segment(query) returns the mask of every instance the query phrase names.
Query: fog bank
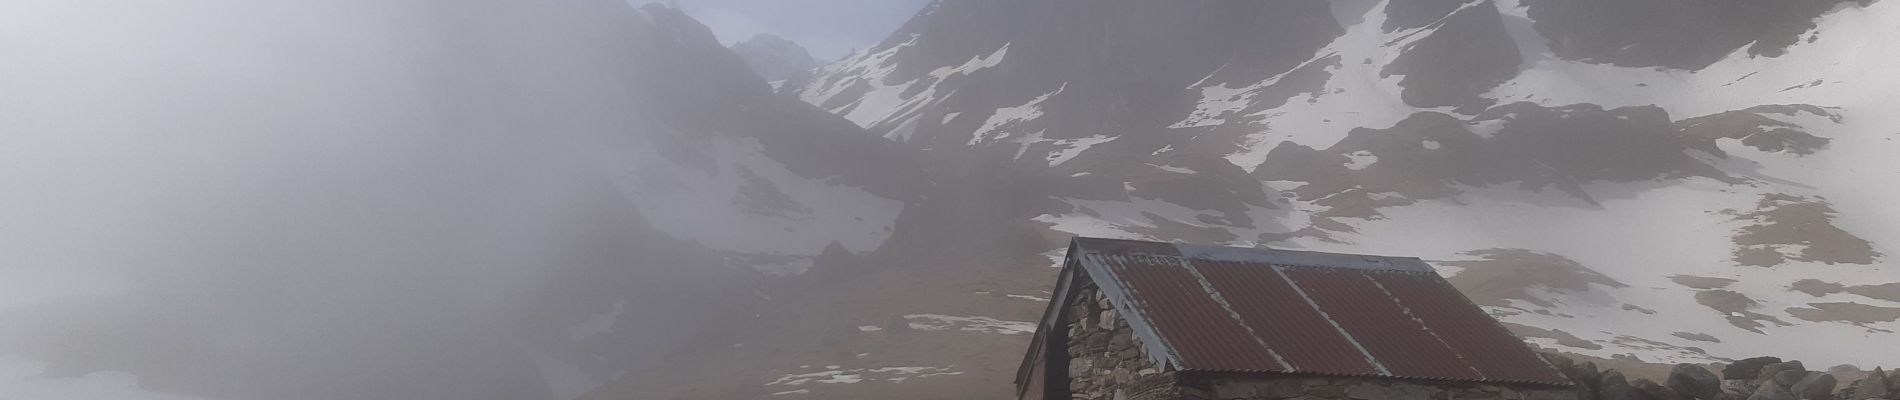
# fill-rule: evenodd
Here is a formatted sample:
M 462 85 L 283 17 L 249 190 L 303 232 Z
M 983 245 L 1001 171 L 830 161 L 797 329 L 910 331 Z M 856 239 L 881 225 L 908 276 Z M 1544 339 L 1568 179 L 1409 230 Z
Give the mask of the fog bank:
M 618 0 L 543 2 L 507 0 L 145 1 L 97 0 L 21 0 L 0 5 L 0 104 L 0 286 L 0 361 L 0 386 L 0 395 L 77 396 L 48 392 L 64 381 L 138 382 L 138 390 L 215 398 L 543 398 L 576 390 L 549 386 L 533 359 L 568 359 L 552 323 L 611 311 L 616 297 L 711 290 L 718 274 L 694 268 L 695 252 L 652 233 L 600 167 L 651 129 L 625 79 L 633 48 L 624 43 L 640 16 Z M 642 337 L 651 347 L 630 346 L 596 365 L 569 366 L 599 381 L 631 359 L 649 359 L 687 330 L 656 325 Z M 653 307 L 656 321 L 692 320 L 689 303 L 648 307 L 635 303 L 635 315 Z

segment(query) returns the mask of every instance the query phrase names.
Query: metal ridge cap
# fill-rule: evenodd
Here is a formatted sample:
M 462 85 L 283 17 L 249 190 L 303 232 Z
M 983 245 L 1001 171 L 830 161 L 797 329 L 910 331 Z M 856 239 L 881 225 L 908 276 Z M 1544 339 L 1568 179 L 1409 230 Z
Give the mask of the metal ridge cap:
M 1308 371 L 1288 371 L 1256 369 L 1200 368 L 1183 368 L 1180 372 L 1192 374 L 1229 374 L 1252 375 L 1266 374 L 1277 375 L 1323 377 L 1356 378 L 1394 380 L 1412 380 L 1438 382 L 1492 384 L 1537 385 L 1555 387 L 1573 387 L 1577 384 L 1572 381 L 1552 381 L 1486 378 L 1482 379 L 1456 379 L 1405 374 L 1392 375 L 1320 372 Z
M 1104 256 L 1123 256 L 1176 258 L 1299 267 L 1339 268 L 1372 271 L 1424 273 L 1435 273 L 1435 269 L 1421 259 L 1413 257 L 1393 257 L 1274 249 L 1268 248 L 1242 248 L 1175 244 L 1174 246 L 1181 254 L 1158 254 L 1146 252 L 1120 252 L 1095 249 L 1082 249 L 1083 253 Z
M 1394 257 L 1276 249 L 1264 247 L 1249 248 L 1177 244 L 1173 246 L 1184 256 L 1195 259 L 1279 265 L 1310 266 L 1372 270 L 1427 272 L 1434 270 L 1421 259 L 1412 257 Z

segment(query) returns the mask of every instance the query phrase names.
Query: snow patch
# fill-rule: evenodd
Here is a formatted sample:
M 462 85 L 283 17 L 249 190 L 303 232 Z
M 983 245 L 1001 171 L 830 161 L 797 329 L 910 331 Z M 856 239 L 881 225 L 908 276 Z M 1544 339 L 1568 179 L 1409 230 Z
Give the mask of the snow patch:
M 1050 300 L 1045 297 L 1026 295 L 1010 294 L 1006 297 L 1012 298 L 1021 299 L 1039 302 L 1047 302 Z
M 1000 320 L 988 317 L 975 316 L 971 317 L 940 315 L 936 314 L 914 314 L 905 316 L 911 329 L 923 331 L 963 331 L 1010 335 L 1033 334 L 1036 328 L 1035 323 L 1025 322 Z
M 1148 163 L 1147 165 L 1166 171 L 1182 174 L 1194 174 L 1196 171 L 1187 168 L 1175 166 Z
M 1051 166 L 1058 166 L 1074 158 L 1086 150 L 1096 145 L 1113 140 L 1114 137 L 1102 135 L 1095 135 L 1087 137 L 1072 139 L 1059 139 L 1051 143 L 1060 148 L 1047 155 Z
M 1042 116 L 1041 104 L 1050 98 L 1065 91 L 1067 84 L 1065 83 L 1055 90 L 1036 97 L 1022 105 L 997 109 L 982 126 L 977 129 L 966 145 L 975 146 L 986 141 L 993 142 L 1008 138 L 1011 133 L 1006 131 L 998 132 L 998 129 L 1010 124 L 1019 123 L 1036 119 Z
M 900 383 L 908 380 L 940 376 L 959 375 L 965 373 L 942 367 L 889 367 L 842 369 L 838 366 L 828 366 L 826 370 L 813 372 L 788 374 L 765 384 L 767 386 L 800 386 L 808 384 L 850 384 L 864 382 L 881 382 Z

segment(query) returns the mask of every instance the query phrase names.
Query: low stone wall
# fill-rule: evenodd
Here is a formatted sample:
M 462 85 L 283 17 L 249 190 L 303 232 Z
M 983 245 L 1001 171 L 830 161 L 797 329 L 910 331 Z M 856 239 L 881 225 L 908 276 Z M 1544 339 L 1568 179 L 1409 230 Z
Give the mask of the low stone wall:
M 1691 364 L 1677 364 L 1663 383 L 1644 379 L 1629 379 L 1615 370 L 1601 370 L 1593 363 L 1577 363 L 1560 355 L 1546 354 L 1545 358 L 1551 361 L 1577 384 L 1578 397 L 1583 400 L 1900 400 L 1900 380 L 1890 378 L 1884 370 L 1876 369 L 1863 378 L 1851 381 L 1843 381 L 1826 372 L 1810 371 L 1800 361 L 1785 361 L 1772 357 L 1759 357 L 1735 361 L 1724 368 L 1720 376 L 1702 366 Z

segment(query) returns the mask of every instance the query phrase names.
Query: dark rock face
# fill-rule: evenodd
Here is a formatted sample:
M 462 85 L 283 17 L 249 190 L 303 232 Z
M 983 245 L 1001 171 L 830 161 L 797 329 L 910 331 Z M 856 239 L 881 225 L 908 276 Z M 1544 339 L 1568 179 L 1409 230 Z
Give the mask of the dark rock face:
M 1722 373 L 1723 380 L 1753 380 L 1759 377 L 1764 367 L 1771 364 L 1777 364 L 1782 362 L 1781 358 L 1766 356 L 1743 359 L 1736 361 L 1725 367 Z
M 1276 158 L 1272 153 L 1256 171 L 1263 179 L 1323 182 L 1330 186 L 1359 184 L 1372 191 L 1395 191 L 1421 199 L 1449 193 L 1442 185 L 1451 182 L 1482 185 L 1516 182 L 1520 188 L 1533 190 L 1553 187 L 1587 198 L 1580 185 L 1598 181 L 1625 182 L 1698 176 L 1729 179 L 1724 173 L 1683 153 L 1696 141 L 1674 134 L 1666 113 L 1654 107 L 1634 107 L 1605 110 L 1592 104 L 1550 108 L 1527 103 L 1516 103 L 1486 110 L 1467 123 L 1442 113 L 1418 113 L 1386 130 L 1358 128 L 1324 153 L 1338 155 L 1322 162 L 1343 161 L 1346 154 L 1365 151 L 1379 159 L 1359 172 L 1326 171 L 1325 167 L 1301 166 Z M 1469 125 L 1492 122 L 1501 128 L 1489 137 L 1477 135 Z M 1348 178 L 1314 179 L 1315 175 L 1327 173 L 1361 175 Z M 1308 190 L 1331 193 L 1316 187 Z M 1289 150 L 1289 158 L 1299 152 Z
M 1635 67 L 1655 66 L 1694 70 L 1704 68 L 1737 49 L 1747 45 L 1747 54 L 1755 56 L 1778 56 L 1815 26 L 1814 19 L 1841 4 L 1866 3 L 1858 0 L 1752 0 L 1730 1 L 1700 0 L 1525 0 L 1536 29 L 1548 39 L 1552 51 L 1563 58 Z
M 1874 249 L 1871 243 L 1839 227 L 1835 222 L 1837 211 L 1823 198 L 1780 194 L 1768 194 L 1759 199 L 1756 209 L 1747 211 L 1731 210 L 1724 212 L 1749 224 L 1738 229 L 1733 238 L 1735 259 L 1738 264 L 1765 267 L 1772 267 L 1791 260 L 1829 263 L 1872 264 L 1885 256 Z M 1784 247 L 1792 251 L 1798 245 L 1800 250 L 1794 254 L 1785 254 L 1781 251 Z
M 808 74 L 810 70 L 820 65 L 809 53 L 806 49 L 798 44 L 775 35 L 761 34 L 745 41 L 735 44 L 730 49 L 736 54 L 757 74 L 769 81 L 783 80 Z
M 1842 117 L 1830 109 L 1807 105 L 1767 105 L 1682 120 L 1676 124 L 1684 135 L 1711 140 L 1728 139 L 1739 140 L 1742 144 L 1767 152 L 1782 152 L 1799 155 L 1810 155 L 1826 147 L 1832 139 L 1817 136 L 1807 132 L 1804 127 L 1771 118 L 1770 114 L 1786 117 L 1807 114 L 1826 117 L 1838 123 Z M 1726 153 L 1713 146 L 1697 147 L 1712 154 L 1727 157 Z
M 1516 103 L 1495 107 L 1465 121 L 1448 114 L 1422 111 L 1386 129 L 1356 128 L 1334 146 L 1320 150 L 1289 142 L 1273 149 L 1253 174 L 1261 180 L 1308 182 L 1294 192 L 1300 199 L 1319 202 L 1330 209 L 1316 217 L 1374 217 L 1378 208 L 1409 204 L 1413 201 L 1458 195 L 1457 184 L 1479 186 L 1510 184 L 1527 191 L 1554 188 L 1587 201 L 1595 200 L 1582 186 L 1594 182 L 1628 182 L 1703 177 L 1732 182 L 1737 180 L 1684 152 L 1706 141 L 1678 134 L 1664 111 L 1653 107 L 1631 107 L 1606 110 L 1593 105 L 1546 107 L 1528 103 Z M 1349 166 L 1354 157 L 1375 159 L 1367 165 Z M 1400 197 L 1374 197 L 1373 193 L 1397 193 Z M 1478 134 L 1479 126 L 1488 126 L 1488 136 Z
M 1726 174 L 1685 154 L 1683 150 L 1691 146 L 1692 141 L 1672 132 L 1667 112 L 1655 107 L 1629 107 L 1606 110 L 1593 105 L 1579 105 L 1555 108 L 1546 108 L 1525 102 L 1496 107 L 1481 114 L 1474 121 L 1500 120 L 1504 122 L 1502 130 L 1492 139 L 1496 165 L 1486 171 L 1494 182 L 1519 181 L 1522 188 L 1531 189 L 1553 186 L 1574 194 L 1582 195 L 1581 184 L 1597 181 L 1623 182 L 1700 176 L 1728 180 Z
M 1467 113 L 1476 113 L 1495 102 L 1478 96 L 1517 75 L 1522 58 L 1515 43 L 1505 30 L 1501 17 L 1495 5 L 1487 1 L 1460 10 L 1439 20 L 1437 28 L 1427 36 L 1414 42 L 1383 71 L 1384 75 L 1404 75 L 1399 84 L 1403 89 L 1401 96 L 1405 103 L 1418 107 L 1454 106 Z M 1437 1 L 1399 1 L 1390 3 L 1389 8 L 1427 7 Z M 1387 20 L 1387 26 L 1391 27 L 1395 20 Z M 1397 6 L 1415 3 L 1419 5 Z
M 1666 386 L 1683 396 L 1696 399 L 1713 400 L 1722 394 L 1720 379 L 1715 374 L 1700 366 L 1692 364 L 1677 364 L 1671 371 L 1666 380 Z
M 1253 173 L 1258 180 L 1302 182 L 1306 184 L 1290 191 L 1295 197 L 1327 208 L 1312 215 L 1313 225 L 1292 234 L 1325 238 L 1333 232 L 1351 232 L 1351 227 L 1334 218 L 1377 218 L 1382 208 L 1459 195 L 1458 186 L 1510 185 L 1520 189 L 1539 191 L 1553 188 L 1592 204 L 1596 197 L 1583 189 L 1588 183 L 1658 181 L 1702 177 L 1730 183 L 1744 182 L 1691 155 L 1688 150 L 1710 146 L 1709 140 L 1679 134 L 1661 109 L 1650 107 L 1633 107 L 1605 110 L 1592 104 L 1549 108 L 1528 103 L 1516 103 L 1493 108 L 1467 120 L 1444 113 L 1420 112 L 1385 129 L 1355 128 L 1331 147 L 1321 150 L 1286 141 L 1269 152 Z M 1782 324 L 1765 315 L 1751 314 L 1742 325 L 1760 325 L 1754 318 Z

